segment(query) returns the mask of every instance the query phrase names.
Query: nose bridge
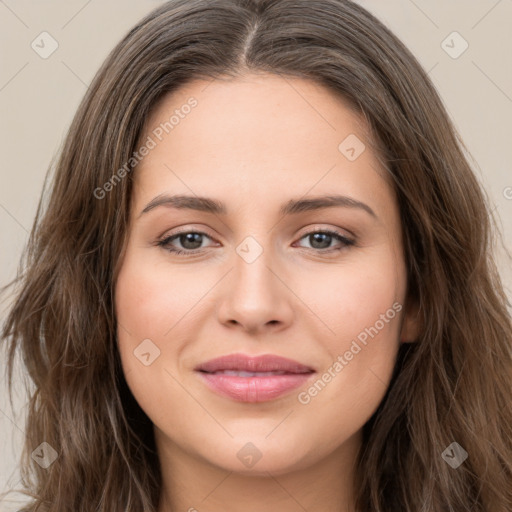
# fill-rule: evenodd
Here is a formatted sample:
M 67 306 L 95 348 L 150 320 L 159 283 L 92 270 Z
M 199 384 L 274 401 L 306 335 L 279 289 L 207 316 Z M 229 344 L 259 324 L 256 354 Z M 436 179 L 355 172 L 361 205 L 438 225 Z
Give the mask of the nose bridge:
M 271 297 L 275 296 L 273 290 L 276 286 L 275 277 L 269 269 L 275 261 L 272 248 L 270 246 L 270 236 L 257 236 L 249 235 L 240 242 L 236 248 L 236 256 L 234 259 L 233 287 L 231 293 L 237 295 L 241 303 L 245 303 L 247 306 L 260 307 L 264 304 L 269 304 Z
M 286 323 L 290 319 L 291 311 L 287 289 L 275 274 L 276 270 L 279 266 L 276 262 L 270 235 L 266 234 L 258 237 L 251 235 L 245 237 L 235 248 L 235 253 L 233 257 L 233 271 L 229 273 L 228 281 L 223 289 L 218 312 L 221 322 L 235 322 L 253 330 L 270 323 L 282 322 Z
M 254 235 L 249 235 L 241 241 L 236 248 L 237 257 L 235 260 L 236 273 L 239 279 L 246 279 L 257 284 L 268 284 L 263 282 L 268 280 L 270 272 L 268 267 L 271 267 L 273 259 L 275 265 L 275 259 L 271 245 L 271 236 L 258 236 L 258 240 Z

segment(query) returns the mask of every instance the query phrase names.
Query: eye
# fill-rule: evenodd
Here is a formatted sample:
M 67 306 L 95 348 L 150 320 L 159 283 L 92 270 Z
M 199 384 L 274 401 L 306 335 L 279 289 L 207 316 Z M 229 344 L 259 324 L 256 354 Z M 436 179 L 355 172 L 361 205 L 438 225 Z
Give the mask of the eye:
M 206 238 L 212 240 L 210 236 L 203 232 L 195 231 L 184 231 L 164 238 L 155 244 L 174 254 L 179 255 L 189 255 L 201 252 L 204 248 L 203 243 Z M 310 249 L 323 253 L 329 253 L 339 251 L 355 244 L 354 240 L 336 231 L 330 230 L 315 230 L 303 235 L 299 240 L 308 239 L 311 245 Z M 337 241 L 341 246 L 332 248 L 331 245 L 333 241 Z M 179 243 L 181 247 L 175 247 L 173 243 Z
M 308 233 L 301 238 L 301 240 L 308 239 L 312 246 L 311 249 L 329 253 L 331 252 L 338 251 L 355 244 L 356 241 L 336 231 L 328 230 L 316 230 Z M 342 246 L 335 248 L 330 247 L 333 240 L 338 241 Z
M 206 233 L 195 231 L 185 231 L 165 238 L 156 243 L 157 245 L 164 248 L 170 252 L 179 255 L 190 254 L 194 254 L 201 251 L 202 247 L 203 237 L 210 238 Z M 171 245 L 173 241 L 178 241 L 184 249 L 176 248 Z

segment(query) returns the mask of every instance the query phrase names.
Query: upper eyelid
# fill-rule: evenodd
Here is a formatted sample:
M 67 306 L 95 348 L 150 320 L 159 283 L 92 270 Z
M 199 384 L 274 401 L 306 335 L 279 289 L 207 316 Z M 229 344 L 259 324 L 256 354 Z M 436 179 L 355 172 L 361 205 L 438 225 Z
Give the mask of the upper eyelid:
M 201 234 L 206 236 L 212 239 L 215 239 L 215 237 L 211 235 L 206 231 L 204 229 L 186 228 L 169 234 L 165 234 L 158 238 L 161 240 L 165 240 L 167 239 L 176 237 L 182 234 L 193 233 Z
M 300 238 L 309 234 L 314 233 L 319 231 L 346 232 L 347 234 L 347 238 L 356 238 L 356 234 L 349 230 L 345 228 L 335 227 L 323 227 L 316 224 L 300 235 Z M 160 236 L 159 239 L 164 239 L 172 237 L 180 234 L 189 233 L 193 232 L 194 233 L 204 234 L 213 239 L 217 238 L 211 234 L 204 228 L 200 228 L 186 227 L 184 228 L 175 228 L 179 230 L 174 232 L 170 234 L 164 233 L 166 234 Z M 339 233 L 342 235 L 344 233 Z

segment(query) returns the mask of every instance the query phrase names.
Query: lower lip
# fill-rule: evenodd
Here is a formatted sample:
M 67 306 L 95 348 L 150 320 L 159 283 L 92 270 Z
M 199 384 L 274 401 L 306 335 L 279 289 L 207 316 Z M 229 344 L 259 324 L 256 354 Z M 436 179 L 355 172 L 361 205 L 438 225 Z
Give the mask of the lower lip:
M 250 402 L 252 403 L 269 401 L 279 397 L 304 384 L 314 373 L 290 374 L 277 375 L 273 376 L 244 377 L 222 374 L 211 374 L 203 372 L 198 372 L 209 388 L 219 394 L 241 402 Z

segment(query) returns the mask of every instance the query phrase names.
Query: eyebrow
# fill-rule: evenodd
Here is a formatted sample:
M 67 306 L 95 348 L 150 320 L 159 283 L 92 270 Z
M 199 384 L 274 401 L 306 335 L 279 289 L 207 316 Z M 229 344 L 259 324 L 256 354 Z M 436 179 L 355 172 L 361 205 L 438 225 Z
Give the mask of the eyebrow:
M 292 199 L 282 205 L 279 212 L 280 216 L 296 214 L 308 211 L 313 211 L 326 208 L 338 207 L 355 208 L 365 211 L 373 217 L 377 218 L 375 212 L 366 204 L 348 196 L 340 195 L 327 195 L 304 199 Z M 214 214 L 223 215 L 227 215 L 227 209 L 224 203 L 214 199 L 205 197 L 182 195 L 174 195 L 160 194 L 151 200 L 139 214 L 139 218 L 144 214 L 158 207 L 163 206 L 170 208 L 195 210 Z

